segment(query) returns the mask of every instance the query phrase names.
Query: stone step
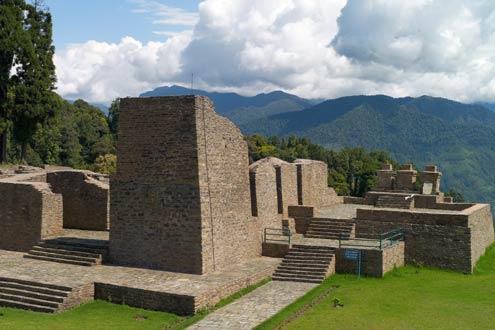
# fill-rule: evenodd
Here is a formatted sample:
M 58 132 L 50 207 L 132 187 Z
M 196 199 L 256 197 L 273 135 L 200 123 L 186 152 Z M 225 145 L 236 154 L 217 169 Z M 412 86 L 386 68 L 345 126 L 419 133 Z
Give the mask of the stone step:
M 66 291 L 53 289 L 49 288 L 24 284 L 12 282 L 8 282 L 0 281 L 0 291 L 1 289 L 2 288 L 22 290 L 26 291 L 39 293 L 48 295 L 53 296 L 61 297 L 62 298 L 67 297 L 70 292 L 71 291 Z
M 20 290 L 20 289 L 1 287 L 0 285 L 0 294 L 4 294 L 22 296 L 37 299 L 48 301 L 51 301 L 57 303 L 61 303 L 63 302 L 65 297 L 43 294 L 42 293 L 25 290 Z
M 298 251 L 294 251 L 290 250 L 286 255 L 287 256 L 306 256 L 311 257 L 315 256 L 324 257 L 330 257 L 330 258 L 334 256 L 334 252 L 326 251 L 321 253 L 319 252 Z
M 325 270 L 321 271 L 316 271 L 298 270 L 286 269 L 278 268 L 274 273 L 275 276 L 286 276 L 287 274 L 294 275 L 317 276 L 315 277 L 321 276 L 325 276 L 326 272 Z
M 50 313 L 54 313 L 56 310 L 56 308 L 49 307 L 45 306 L 26 303 L 4 299 L 0 299 L 0 306 L 7 307 L 16 308 L 35 311 L 38 312 Z
M 282 259 L 285 261 L 308 261 L 308 262 L 312 261 L 316 261 L 327 262 L 331 261 L 332 257 L 322 256 L 312 256 L 294 255 L 287 255 Z
M 304 273 L 317 274 L 326 274 L 328 267 L 312 267 L 304 268 L 298 267 L 284 266 L 280 265 L 276 270 L 277 271 L 289 273 L 295 273 L 300 272 Z
M 52 248 L 44 246 L 34 246 L 31 250 L 46 252 L 69 255 L 85 257 L 93 258 L 98 259 L 96 258 L 101 258 L 102 255 L 99 253 L 95 253 L 87 252 L 76 250 L 69 250 L 58 248 Z
M 75 255 L 62 254 L 55 252 L 47 252 L 35 250 L 31 250 L 27 253 L 30 255 L 41 256 L 45 257 L 58 258 L 69 260 L 86 262 L 91 263 L 98 263 L 99 260 L 96 258 L 79 256 Z
M 106 254 L 109 250 L 105 248 L 92 247 L 82 246 L 70 244 L 62 243 L 57 243 L 41 241 L 42 242 L 39 242 L 37 246 L 42 247 L 53 249 L 68 250 L 68 251 L 83 252 L 102 255 Z
M 14 301 L 22 303 L 25 303 L 33 305 L 42 306 L 48 307 L 56 309 L 58 308 L 60 304 L 56 302 L 33 298 L 19 295 L 0 293 L 0 299 L 3 300 Z
M 299 282 L 312 283 L 316 283 L 318 284 L 322 283 L 324 279 L 311 279 L 296 277 L 294 276 L 290 277 L 272 276 L 272 280 L 277 281 L 282 281 Z
M 68 293 L 72 291 L 72 288 L 70 287 L 58 285 L 31 281 L 27 280 L 17 279 L 12 278 L 0 277 L 0 282 L 4 283 L 2 284 L 9 283 L 14 283 L 30 287 L 36 287 L 49 289 L 53 290 L 57 292 L 64 292 Z
M 320 224 L 331 224 L 342 225 L 346 226 L 347 225 L 352 225 L 356 223 L 352 220 L 333 219 L 317 218 L 313 218 L 311 221 L 311 223 Z
M 318 279 L 324 279 L 326 274 L 326 272 L 319 272 L 315 273 L 307 272 L 287 272 L 279 270 L 276 270 L 273 275 L 273 276 L 280 277 L 297 277 L 301 278 Z
M 326 263 L 315 264 L 311 263 L 305 263 L 287 262 L 281 262 L 279 266 L 280 267 L 294 268 L 301 269 L 324 269 L 328 268 L 328 264 Z
M 75 265 L 82 266 L 91 266 L 95 265 L 95 263 L 80 261 L 72 260 L 64 258 L 59 258 L 42 256 L 26 254 L 22 257 L 33 259 L 47 261 L 62 263 Z
M 352 230 L 347 230 L 329 229 L 323 229 L 325 230 L 320 229 L 316 229 L 309 227 L 306 233 L 313 232 L 311 233 L 316 233 L 337 234 L 350 235 L 352 234 Z
M 348 239 L 350 238 L 349 236 L 345 237 L 347 236 L 340 237 L 339 235 L 329 235 L 311 234 L 305 234 L 305 237 L 308 238 L 326 239 L 338 240 L 340 238 L 344 239 Z
M 333 247 L 327 246 L 309 245 L 294 244 L 291 249 L 311 250 L 326 250 L 335 251 L 335 248 Z
M 310 227 L 314 226 L 323 227 L 342 228 L 352 228 L 354 227 L 354 223 L 344 224 L 329 222 L 316 222 L 312 221 L 310 224 Z

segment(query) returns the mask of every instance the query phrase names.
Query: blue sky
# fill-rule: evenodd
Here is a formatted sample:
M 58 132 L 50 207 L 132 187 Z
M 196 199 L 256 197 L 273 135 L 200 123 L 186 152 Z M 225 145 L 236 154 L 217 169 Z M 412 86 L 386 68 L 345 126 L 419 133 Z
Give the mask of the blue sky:
M 49 7 L 53 17 L 54 31 L 54 43 L 57 49 L 61 50 L 71 43 L 81 43 L 91 40 L 111 42 L 117 42 L 127 35 L 143 42 L 165 40 L 166 36 L 154 34 L 153 31 L 159 31 L 165 28 L 169 31 L 181 31 L 182 26 L 153 24 L 153 18 L 150 14 L 134 12 L 139 8 L 139 2 L 130 0 L 46 0 L 45 4 Z M 172 0 L 168 1 L 157 1 L 163 4 L 193 12 L 197 11 L 199 0 Z
M 175 84 L 188 85 L 193 72 L 196 87 L 212 91 L 231 91 L 246 95 L 281 90 L 307 98 L 330 98 L 359 94 L 385 94 L 398 97 L 428 95 L 444 97 L 466 102 L 480 101 L 495 102 L 495 0 L 408 0 L 394 1 L 372 0 L 128 0 L 45 0 L 54 20 L 55 63 L 57 68 L 58 92 L 69 99 L 82 98 L 91 102 L 110 102 L 117 97 L 134 96 L 159 86 Z

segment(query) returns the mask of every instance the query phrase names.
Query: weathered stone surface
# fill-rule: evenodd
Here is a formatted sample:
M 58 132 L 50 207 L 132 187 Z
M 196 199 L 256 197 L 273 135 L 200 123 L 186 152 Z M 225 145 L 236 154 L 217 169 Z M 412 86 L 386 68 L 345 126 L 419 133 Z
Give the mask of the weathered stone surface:
M 70 170 L 72 171 L 59 171 L 47 173 L 46 178 L 53 192 L 63 195 L 63 208 L 64 228 L 92 230 L 107 230 L 109 226 L 109 188 L 107 184 L 95 179 L 91 176 L 92 172 Z
M 450 269 L 467 273 L 471 273 L 478 259 L 493 241 L 493 222 L 489 205 L 478 204 L 462 211 L 440 210 L 426 210 L 404 211 L 388 209 L 357 209 L 356 236 L 382 233 L 401 228 L 405 230 L 405 262 L 409 263 Z
M 294 162 L 297 168 L 298 201 L 298 205 L 304 205 L 318 207 L 316 208 L 342 203 L 344 198 L 337 196 L 333 188 L 328 187 L 327 179 L 328 175 L 328 169 L 326 163 L 319 161 L 303 159 L 296 159 Z
M 62 233 L 62 210 L 63 204 L 61 195 L 55 194 L 51 191 L 46 183 L 34 183 L 8 182 L 4 181 L 0 183 L 0 194 L 1 198 L 0 209 L 0 219 L 1 223 L 0 238 L 0 249 L 19 251 L 28 251 L 35 243 L 44 238 Z
M 364 275 L 378 277 L 383 277 L 388 272 L 397 267 L 402 267 L 405 263 L 405 246 L 404 242 L 397 242 L 399 243 L 387 247 L 382 250 L 376 249 L 353 247 L 349 249 L 361 251 L 361 274 Z M 349 260 L 345 259 L 345 252 L 346 248 L 336 249 L 336 273 L 347 273 L 356 274 L 357 270 L 357 261 Z
M 210 101 L 203 97 L 184 96 L 176 97 L 123 99 L 121 107 L 118 148 L 119 153 L 117 174 L 112 178 L 111 205 L 110 255 L 114 262 L 131 265 L 200 274 L 220 269 L 249 259 L 261 254 L 261 240 L 258 224 L 252 219 L 249 186 L 247 146 L 239 130 L 228 120 L 216 114 Z
M 296 167 L 291 164 L 274 157 L 270 157 L 259 160 L 249 166 L 250 175 L 251 201 L 252 214 L 257 217 L 260 222 L 262 228 L 281 228 L 283 225 L 283 220 L 288 218 L 288 209 L 290 206 L 297 205 L 297 182 Z

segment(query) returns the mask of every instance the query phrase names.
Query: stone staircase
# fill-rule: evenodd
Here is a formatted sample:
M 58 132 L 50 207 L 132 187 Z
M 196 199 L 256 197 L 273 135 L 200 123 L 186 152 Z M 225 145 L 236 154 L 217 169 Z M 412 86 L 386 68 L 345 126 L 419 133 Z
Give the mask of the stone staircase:
M 46 240 L 41 241 L 23 256 L 27 258 L 62 263 L 83 266 L 91 266 L 100 265 L 106 258 L 108 251 L 108 243 L 104 241 L 97 241 L 78 239 L 73 240 L 66 238 L 58 238 L 54 239 Z
M 321 283 L 326 277 L 335 272 L 335 249 L 330 247 L 323 246 L 293 245 L 283 259 L 283 260 L 272 276 L 272 279 L 276 281 L 289 281 L 298 282 Z
M 391 195 L 382 195 L 380 196 L 379 196 L 375 205 L 376 207 L 385 208 L 413 209 L 414 198 L 412 198 L 406 199 L 406 197 L 402 195 L 397 196 Z
M 330 239 L 334 239 L 336 240 L 340 238 L 345 239 L 355 238 L 355 223 L 350 221 L 341 219 L 319 218 L 313 218 L 310 223 L 307 231 L 304 236 L 308 238 Z
M 73 288 L 68 287 L 48 284 L 44 284 L 30 281 L 7 278 L 0 277 L 0 306 L 24 309 L 38 312 L 53 313 L 61 309 L 64 304 L 69 298 Z

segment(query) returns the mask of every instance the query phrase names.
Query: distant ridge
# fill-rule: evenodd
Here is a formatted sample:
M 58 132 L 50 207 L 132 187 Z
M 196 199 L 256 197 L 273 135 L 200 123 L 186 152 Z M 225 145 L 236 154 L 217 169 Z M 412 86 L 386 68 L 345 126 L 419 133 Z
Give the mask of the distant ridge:
M 326 101 L 302 111 L 271 115 L 256 121 L 240 124 L 241 129 L 248 134 L 259 133 L 265 135 L 287 136 L 292 134 L 310 138 L 312 142 L 331 148 L 358 147 L 387 150 L 394 158 L 402 162 L 412 161 L 420 166 L 430 163 L 439 164 L 444 173 L 443 183 L 449 188 L 454 188 L 464 193 L 467 199 L 495 203 L 495 113 L 478 104 L 465 104 L 442 98 L 428 96 L 396 98 L 382 95 L 372 96 L 350 96 Z
M 286 112 L 298 111 L 314 105 L 312 101 L 300 98 L 297 96 L 280 91 L 259 94 L 251 97 L 241 95 L 234 93 L 209 92 L 196 89 L 192 90 L 181 86 L 174 85 L 170 86 L 159 87 L 151 91 L 142 93 L 140 97 L 162 96 L 185 95 L 195 94 L 196 95 L 208 96 L 214 103 L 217 112 L 233 120 L 238 124 L 254 120 L 271 115 Z

